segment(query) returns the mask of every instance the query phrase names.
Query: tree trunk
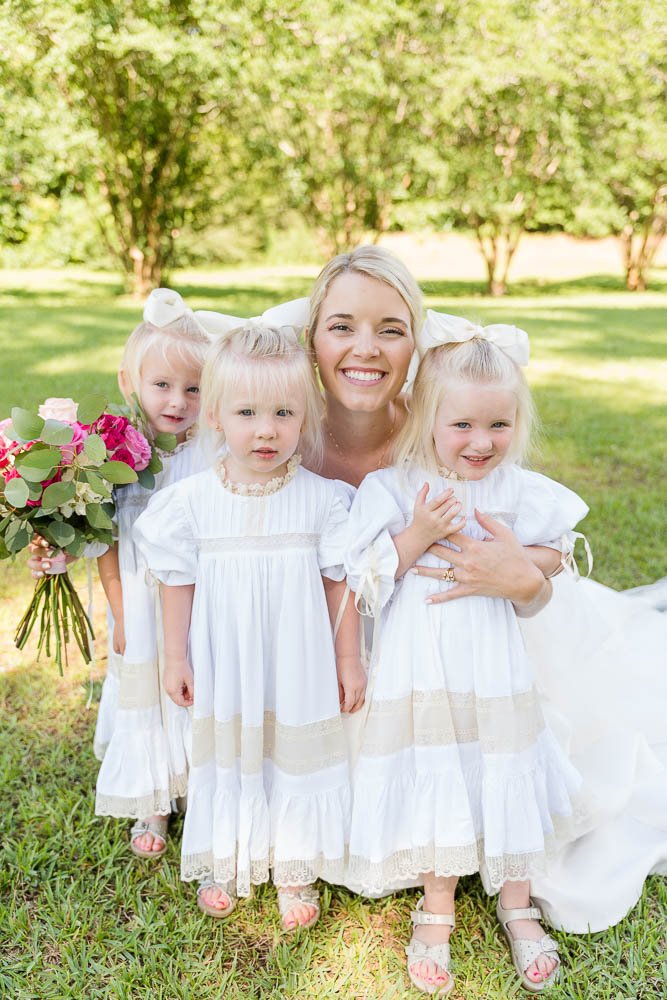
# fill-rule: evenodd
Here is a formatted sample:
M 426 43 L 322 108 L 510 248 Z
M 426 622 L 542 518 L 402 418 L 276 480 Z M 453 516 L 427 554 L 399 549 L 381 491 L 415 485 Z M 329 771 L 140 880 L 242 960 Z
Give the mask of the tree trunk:
M 133 246 L 129 252 L 133 265 L 132 280 L 132 293 L 134 298 L 145 299 L 154 288 L 159 287 L 162 275 L 162 265 L 159 257 L 155 254 L 146 255 L 139 247 Z

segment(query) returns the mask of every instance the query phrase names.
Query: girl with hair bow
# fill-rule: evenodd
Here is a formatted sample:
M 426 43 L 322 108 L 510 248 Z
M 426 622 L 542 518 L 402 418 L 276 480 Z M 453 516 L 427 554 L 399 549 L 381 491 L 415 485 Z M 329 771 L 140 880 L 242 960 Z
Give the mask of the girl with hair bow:
M 580 498 L 562 485 L 520 466 L 530 444 L 535 411 L 521 367 L 528 362 L 528 335 L 514 326 L 498 325 L 482 328 L 457 317 L 430 312 L 416 342 L 421 359 L 414 383 L 409 415 L 395 445 L 392 467 L 369 474 L 359 487 L 350 515 L 350 544 L 346 558 L 347 579 L 360 607 L 378 619 L 357 765 L 350 842 L 349 883 L 372 896 L 423 877 L 426 893 L 411 916 L 415 932 L 407 950 L 409 978 L 423 992 L 443 995 L 453 990 L 448 939 L 454 924 L 454 894 L 458 876 L 479 871 L 489 892 L 500 890 L 497 912 L 510 943 L 514 963 L 525 988 L 538 993 L 556 980 L 559 962 L 555 943 L 539 926 L 540 909 L 516 903 L 532 875 L 542 870 L 554 842 L 572 828 L 581 781 L 544 720 L 513 605 L 503 597 L 464 597 L 440 605 L 432 599 L 457 587 L 455 566 L 442 561 L 462 534 L 483 539 L 485 533 L 474 515 L 481 509 L 512 529 L 520 544 L 553 547 L 564 561 L 572 551 L 575 525 L 589 510 Z
M 176 449 L 159 453 L 164 467 L 156 476 L 152 490 L 135 483 L 117 491 L 117 542 L 97 559 L 100 576 L 109 604 L 109 667 L 103 688 L 95 739 L 95 752 L 102 761 L 97 781 L 96 814 L 105 816 L 135 818 L 130 834 L 130 849 L 137 857 L 155 859 L 165 854 L 168 818 L 174 801 L 186 794 L 190 731 L 188 714 L 166 699 L 162 683 L 162 641 L 158 591 L 152 583 L 132 539 L 133 524 L 154 493 L 204 467 L 195 432 L 199 411 L 199 385 L 201 370 L 211 339 L 177 292 L 167 289 L 156 289 L 146 302 L 143 321 L 133 330 L 125 346 L 118 378 L 121 391 L 131 410 L 140 404 L 150 437 L 166 432 L 176 436 Z

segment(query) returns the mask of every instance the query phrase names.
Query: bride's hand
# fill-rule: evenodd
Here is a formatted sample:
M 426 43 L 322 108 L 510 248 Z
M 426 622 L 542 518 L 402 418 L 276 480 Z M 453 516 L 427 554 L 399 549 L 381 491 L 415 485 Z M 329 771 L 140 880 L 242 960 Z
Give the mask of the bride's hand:
M 456 535 L 455 548 L 434 544 L 428 551 L 453 567 L 455 586 L 429 598 L 429 604 L 445 603 L 465 596 L 482 596 L 501 597 L 512 601 L 519 615 L 528 616 L 537 613 L 548 601 L 551 594 L 551 586 L 542 573 L 531 561 L 518 540 L 511 530 L 491 517 L 476 510 L 474 516 L 487 533 L 485 540 L 477 540 L 461 534 Z M 442 579 L 443 569 L 415 565 L 410 572 L 434 579 Z

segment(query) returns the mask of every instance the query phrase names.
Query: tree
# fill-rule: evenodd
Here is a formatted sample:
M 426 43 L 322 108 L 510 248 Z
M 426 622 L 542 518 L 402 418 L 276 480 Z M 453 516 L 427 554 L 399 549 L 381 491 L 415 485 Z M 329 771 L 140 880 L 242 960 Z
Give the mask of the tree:
M 234 141 L 230 124 L 238 107 L 235 49 L 244 47 L 245 39 L 235 36 L 240 23 L 221 18 L 222 4 L 183 1 L 166 4 L 158 0 L 80 0 L 75 4 L 55 1 L 26 5 L 20 16 L 37 49 L 42 80 L 56 86 L 66 104 L 79 138 L 86 141 L 88 162 L 81 176 L 85 185 L 93 185 L 103 196 L 107 212 L 97 218 L 101 236 L 134 288 L 141 296 L 161 281 L 174 259 L 176 242 L 183 227 L 206 224 L 218 189 L 215 165 Z
M 445 4 L 414 3 L 406 6 L 393 0 L 379 0 L 370 8 L 357 3 L 342 5 L 334 0 L 316 0 L 312 3 L 259 3 L 254 7 L 256 53 L 270 69 L 254 91 L 267 149 L 272 151 L 277 182 L 285 198 L 318 232 L 329 253 L 349 249 L 369 233 L 375 238 L 389 227 L 393 202 L 407 196 L 419 140 L 418 121 L 428 100 L 433 42 L 446 19 Z
M 584 13 L 577 4 L 562 0 L 560 7 L 566 9 L 572 29 L 570 43 L 562 52 L 562 58 L 569 68 L 572 90 L 577 96 L 578 126 L 589 188 L 601 202 L 606 203 L 609 228 L 621 241 L 627 288 L 632 291 L 646 288 L 647 273 L 667 229 L 667 118 L 665 114 L 665 85 L 667 81 L 667 20 L 661 7 L 646 0 L 602 0 Z

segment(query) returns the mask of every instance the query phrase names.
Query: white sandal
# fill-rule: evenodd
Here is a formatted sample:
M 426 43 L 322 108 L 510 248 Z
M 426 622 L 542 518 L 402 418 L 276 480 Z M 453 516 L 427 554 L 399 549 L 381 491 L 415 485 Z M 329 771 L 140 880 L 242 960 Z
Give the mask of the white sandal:
M 200 881 L 197 890 L 197 904 L 200 910 L 206 914 L 216 919 L 225 919 L 229 917 L 236 907 L 238 901 L 236 896 L 232 895 L 222 884 L 218 883 L 211 877 L 206 877 Z M 229 905 L 223 908 L 220 908 L 206 902 L 202 897 L 203 891 L 215 885 L 229 901 Z
M 152 859 L 157 859 L 163 856 L 167 849 L 167 833 L 169 816 L 165 816 L 153 821 L 138 820 L 132 827 L 130 831 L 130 848 L 133 854 L 139 858 Z M 158 838 L 163 841 L 163 846 L 158 850 L 147 850 L 137 846 L 136 841 L 146 833 L 152 834 L 154 838 Z
M 542 923 L 543 917 L 541 910 L 530 900 L 530 906 L 525 908 L 504 908 L 498 897 L 496 911 L 498 919 L 508 939 L 510 946 L 513 964 L 520 977 L 522 985 L 529 991 L 535 993 L 542 992 L 556 983 L 560 974 L 560 960 L 557 943 L 546 933 L 538 940 L 515 938 L 508 924 L 515 920 L 535 920 Z M 539 982 L 532 981 L 526 976 L 526 971 L 542 954 L 558 963 L 548 977 Z
M 409 944 L 404 950 L 408 959 L 407 967 L 409 977 L 414 986 L 425 993 L 442 997 L 450 993 L 454 987 L 454 978 L 450 970 L 450 962 L 451 958 L 449 942 L 429 945 L 415 938 L 414 932 Z M 444 925 L 455 929 L 455 918 L 453 914 L 436 914 L 423 910 L 424 896 L 417 903 L 416 909 L 411 912 L 411 920 L 414 927 L 420 925 Z M 412 972 L 410 965 L 422 960 L 431 960 L 448 975 L 448 982 L 443 986 L 427 982 Z
M 277 897 L 282 929 L 290 933 L 310 928 L 319 920 L 320 914 L 319 892 L 311 885 L 296 889 L 277 889 Z M 296 907 L 304 904 L 310 907 L 315 907 L 315 914 L 305 923 L 301 924 L 297 922 L 292 928 L 285 924 L 286 917 L 293 913 Z

